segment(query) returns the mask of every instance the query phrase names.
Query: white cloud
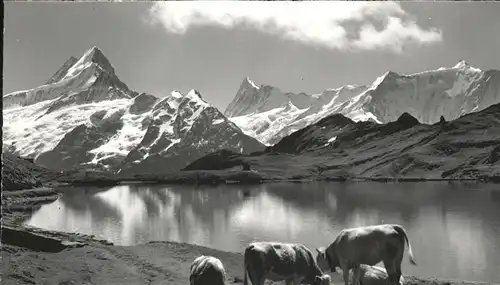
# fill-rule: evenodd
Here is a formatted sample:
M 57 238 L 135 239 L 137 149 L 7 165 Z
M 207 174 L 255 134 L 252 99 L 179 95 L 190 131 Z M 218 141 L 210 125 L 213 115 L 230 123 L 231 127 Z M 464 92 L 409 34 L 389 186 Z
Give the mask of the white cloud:
M 422 30 L 414 21 L 408 21 L 404 22 L 399 18 L 390 16 L 388 19 L 388 23 L 382 31 L 377 31 L 372 24 L 366 24 L 362 26 L 359 36 L 359 38 L 352 43 L 356 47 L 364 49 L 383 48 L 391 48 L 397 52 L 401 52 L 403 47 L 403 43 L 411 41 L 422 44 L 428 44 L 442 40 L 440 31 L 433 29 L 429 31 Z
M 249 25 L 263 32 L 306 43 L 318 44 L 334 49 L 356 49 L 360 50 L 387 49 L 397 52 L 401 52 L 404 44 L 410 42 L 421 44 L 428 44 L 441 41 L 442 37 L 441 32 L 437 29 L 426 30 L 418 26 L 402 8 L 397 2 L 353 2 L 323 1 L 303 1 L 297 2 L 277 1 L 168 1 L 166 2 L 157 2 L 150 8 L 151 23 L 160 24 L 171 33 L 184 34 L 191 26 L 203 26 L 208 25 L 232 28 L 242 23 Z M 361 26 L 357 37 L 347 37 L 347 33 L 343 23 L 357 21 Z M 386 23 L 382 30 L 377 30 L 371 22 L 372 20 Z

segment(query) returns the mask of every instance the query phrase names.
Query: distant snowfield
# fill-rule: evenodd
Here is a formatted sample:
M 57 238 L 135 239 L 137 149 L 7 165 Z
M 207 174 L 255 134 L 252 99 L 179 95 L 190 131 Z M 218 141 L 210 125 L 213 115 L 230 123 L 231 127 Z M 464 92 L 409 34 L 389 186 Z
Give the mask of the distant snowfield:
M 261 142 L 269 145 L 268 138 L 272 137 L 278 133 L 281 129 L 295 121 L 298 116 L 308 110 L 304 109 L 301 110 L 293 106 L 292 110 L 284 108 L 277 108 L 264 112 L 251 114 L 251 115 L 235 117 L 230 118 L 231 121 L 241 128 L 243 132 L 250 136 L 255 138 Z
M 92 150 L 91 153 L 96 154 L 95 158 L 90 164 L 98 164 L 101 160 L 116 156 L 117 155 L 124 157 L 135 147 L 136 147 L 143 138 L 146 132 L 146 129 L 142 127 L 142 122 L 149 113 L 140 115 L 137 115 L 126 113 L 120 118 L 123 125 L 121 129 L 112 137 L 110 138 L 108 142 L 97 148 Z M 128 103 L 124 106 L 128 107 L 132 104 Z M 122 108 L 117 107 L 114 111 L 117 111 Z
M 141 114 L 132 114 L 128 110 L 134 103 L 134 99 L 123 99 L 109 100 L 93 103 L 75 105 L 46 114 L 47 108 L 57 99 L 43 101 L 32 105 L 4 110 L 4 121 L 9 123 L 3 125 L 3 143 L 7 145 L 14 145 L 20 156 L 36 157 L 41 153 L 54 149 L 67 133 L 79 125 L 98 126 L 103 123 L 107 123 L 119 121 L 122 126 L 116 132 L 106 143 L 90 151 L 94 155 L 94 159 L 87 164 L 96 165 L 103 160 L 116 156 L 124 157 L 142 141 L 148 128 L 143 125 L 143 121 L 161 117 L 169 113 L 162 109 L 155 109 L 155 105 L 162 105 L 162 101 L 157 102 L 150 110 Z M 158 125 L 159 129 L 159 134 L 152 143 L 152 146 L 165 136 L 175 138 L 174 123 L 178 115 L 183 117 L 183 127 L 178 131 L 188 132 L 200 115 L 209 105 L 196 99 L 190 92 L 187 96 L 173 97 L 168 97 L 164 99 L 172 109 L 172 118 Z M 180 101 L 186 99 L 193 100 L 199 103 L 194 110 L 179 110 L 171 107 L 179 107 Z M 174 144 L 181 142 L 180 138 L 176 138 L 166 147 L 161 152 L 167 152 Z M 102 119 L 92 121 L 91 116 L 102 112 Z M 217 119 L 212 125 L 217 125 L 223 123 L 224 119 Z M 146 153 L 144 159 L 151 154 Z
M 10 145 L 14 144 L 17 150 L 21 156 L 35 157 L 39 154 L 53 149 L 67 133 L 77 126 L 82 124 L 91 125 L 90 116 L 97 112 L 106 112 L 106 114 L 111 114 L 116 112 L 120 109 L 128 108 L 131 104 L 129 99 L 113 100 L 73 106 L 55 111 L 49 114 L 43 115 L 46 111 L 46 107 L 52 103 L 54 99 L 41 102 L 28 106 L 9 109 L 3 111 L 4 121 L 3 130 L 3 144 Z M 123 148 L 117 147 L 123 145 L 130 150 L 130 146 L 138 143 L 137 141 L 141 139 L 136 132 L 134 136 L 125 136 L 132 130 L 137 132 L 137 125 L 135 120 L 128 120 L 123 120 L 124 126 L 114 138 L 106 145 L 117 145 L 110 149 L 114 153 L 121 153 Z

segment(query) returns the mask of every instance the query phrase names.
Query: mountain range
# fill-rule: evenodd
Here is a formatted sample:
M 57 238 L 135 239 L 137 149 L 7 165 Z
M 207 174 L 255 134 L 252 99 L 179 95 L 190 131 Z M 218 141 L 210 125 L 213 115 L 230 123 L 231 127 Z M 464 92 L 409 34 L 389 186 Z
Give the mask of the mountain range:
M 370 85 L 348 85 L 335 89 L 328 89 L 319 94 L 310 95 L 303 93 L 284 93 L 275 87 L 266 85 L 258 86 L 248 78 L 244 79 L 236 96 L 223 113 L 247 134 L 267 145 L 273 145 L 292 133 L 318 121 L 331 114 L 340 113 L 355 121 L 372 121 L 378 123 L 386 123 L 394 121 L 403 113 L 410 114 L 422 123 L 431 124 L 438 122 L 441 116 L 448 120 L 452 120 L 468 113 L 482 110 L 491 105 L 500 102 L 500 70 L 483 71 L 470 65 L 466 61 L 461 61 L 453 67 L 445 68 L 408 75 L 401 75 L 390 71 L 378 78 Z
M 389 71 L 369 85 L 348 85 L 335 89 L 328 89 L 319 94 L 285 93 L 275 87 L 267 85 L 257 86 L 248 76 L 244 79 L 234 99 L 223 113 L 208 103 L 196 89 L 183 94 L 175 90 L 161 97 L 134 91 L 119 79 L 111 63 L 97 47 L 92 47 L 79 58 L 71 57 L 42 85 L 32 89 L 14 92 L 3 96 L 3 150 L 19 156 L 33 159 L 35 163 L 51 170 L 101 170 L 128 176 L 143 174 L 161 175 L 185 168 L 190 169 L 206 156 L 212 157 L 222 150 L 245 157 L 252 153 L 260 153 L 266 157 L 272 152 L 303 157 L 305 153 L 317 172 L 318 161 L 335 153 L 353 151 L 345 158 L 355 161 L 364 158 L 385 157 L 370 150 L 387 146 L 392 138 L 402 149 L 407 142 L 396 135 L 404 132 L 397 126 L 411 124 L 410 130 L 418 130 L 418 139 L 436 131 L 435 123 L 459 124 L 465 115 L 477 116 L 482 123 L 464 124 L 468 127 L 461 130 L 461 141 L 480 130 L 496 134 L 485 122 L 498 123 L 493 115 L 482 118 L 482 114 L 500 102 L 500 70 L 482 71 L 462 61 L 452 68 L 445 68 L 409 75 L 400 75 Z M 357 175 L 383 175 L 378 171 L 346 169 L 343 163 L 342 170 Z M 369 150 L 353 148 L 369 137 Z M 398 131 L 390 136 L 384 136 L 394 125 Z M 441 131 L 438 137 L 454 135 Z M 488 152 L 493 142 L 479 152 Z M 324 157 L 316 157 L 310 153 L 322 153 Z M 285 159 L 274 163 L 294 163 Z M 424 154 L 430 158 L 440 153 Z M 424 159 L 411 157 L 411 162 Z M 395 153 L 390 159 L 398 159 Z
M 96 46 L 87 51 L 78 59 L 71 57 L 63 65 L 45 84 L 36 88 L 7 94 L 3 98 L 4 109 L 3 144 L 4 149 L 23 157 L 33 158 L 36 163 L 53 170 L 86 169 L 99 169 L 127 173 L 162 173 L 178 170 L 193 160 L 213 151 L 224 149 L 247 153 L 263 149 L 263 145 L 253 138 L 245 134 L 214 107 L 207 103 L 196 90 L 192 90 L 185 95 L 175 91 L 161 99 L 150 94 L 132 91 L 117 76 L 110 62 Z

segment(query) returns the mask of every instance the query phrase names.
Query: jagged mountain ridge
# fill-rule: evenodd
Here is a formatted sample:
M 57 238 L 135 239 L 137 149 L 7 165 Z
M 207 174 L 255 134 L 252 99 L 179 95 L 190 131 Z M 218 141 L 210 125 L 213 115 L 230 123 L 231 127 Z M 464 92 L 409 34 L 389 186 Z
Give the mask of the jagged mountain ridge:
M 60 68 L 45 84 L 51 84 L 61 80 L 67 73 L 67 72 L 78 60 L 78 58 L 71 56 Z
M 269 145 L 276 143 L 283 137 L 308 125 L 329 114 L 332 107 L 343 102 L 365 90 L 367 86 L 347 85 L 337 89 L 328 89 L 320 94 L 308 95 L 304 93 L 295 94 L 290 92 L 285 93 L 275 87 L 264 85 L 258 86 L 247 77 L 243 81 L 237 94 L 224 113 L 227 116 L 242 129 L 245 133 L 254 137 L 263 143 Z
M 286 106 L 289 101 L 295 106 L 302 109 L 311 105 L 317 98 L 303 93 L 293 94 L 295 93 L 283 93 L 282 91 L 275 87 L 267 85 L 261 85 L 259 88 L 250 78 L 246 77 L 241 84 L 240 88 L 233 101 L 229 104 L 224 113 L 225 116 L 230 117 L 234 117 L 251 114 L 256 112 L 258 113 L 265 112 L 278 107 Z
M 467 113 L 479 111 L 500 101 L 500 70 L 494 70 L 482 71 L 469 65 L 466 61 L 461 61 L 452 68 L 442 68 L 410 75 L 402 75 L 392 72 L 388 72 L 378 78 L 369 86 L 355 86 L 349 85 L 336 89 L 326 90 L 322 94 L 308 95 L 301 93 L 301 97 L 308 97 L 310 104 L 304 104 L 308 99 L 301 99 L 298 105 L 293 99 L 297 97 L 291 93 L 284 93 L 273 87 L 267 86 L 259 87 L 248 78 L 244 80 L 237 94 L 231 104 L 226 109 L 225 114 L 245 132 L 267 145 L 273 145 L 286 136 L 331 114 L 340 113 L 356 121 L 371 121 L 379 123 L 385 123 L 397 120 L 400 115 L 406 112 L 417 118 L 420 122 L 431 124 L 437 122 L 441 116 L 448 120 L 453 120 Z
M 249 167 L 257 173 L 270 179 L 334 179 L 339 177 L 402 178 L 433 179 L 493 178 L 498 179 L 500 174 L 500 102 L 482 110 L 467 114 L 451 121 L 442 120 L 434 124 L 422 124 L 409 113 L 403 113 L 397 120 L 384 124 L 367 121 L 354 121 L 341 114 L 333 114 L 282 139 L 278 144 L 269 147 L 263 152 L 247 155 L 243 155 L 222 151 L 208 155 L 195 161 L 184 169 L 189 170 L 220 170 L 242 165 Z
M 129 99 L 138 95 L 138 93 L 130 90 L 126 84 L 121 81 L 115 74 L 114 69 L 108 60 L 97 47 L 93 47 L 87 50 L 81 58 L 76 61 L 71 56 L 56 73 L 44 85 L 28 90 L 17 91 L 3 96 L 3 101 L 4 109 L 27 106 L 49 100 L 58 99 L 51 102 L 51 106 L 47 109 L 50 112 L 62 107 L 70 105 L 74 103 L 80 104 L 85 103 L 97 102 L 109 99 L 125 98 Z
M 193 90 L 184 95 L 176 91 L 162 99 L 149 94 L 132 91 L 117 77 L 111 64 L 98 48 L 92 47 L 77 61 L 72 57 L 42 86 L 33 89 L 11 93 L 3 96 L 4 110 L 3 144 L 18 155 L 34 158 L 36 163 L 55 170 L 79 168 L 99 168 L 116 171 L 127 169 L 142 170 L 141 163 L 151 157 L 170 159 L 169 165 L 156 165 L 150 166 L 161 172 L 166 169 L 175 170 L 183 167 L 192 160 L 210 152 L 225 148 L 238 152 L 251 152 L 265 148 L 258 141 L 246 135 L 220 112 L 205 101 L 197 91 Z M 188 153 L 180 151 L 187 148 L 192 150 Z

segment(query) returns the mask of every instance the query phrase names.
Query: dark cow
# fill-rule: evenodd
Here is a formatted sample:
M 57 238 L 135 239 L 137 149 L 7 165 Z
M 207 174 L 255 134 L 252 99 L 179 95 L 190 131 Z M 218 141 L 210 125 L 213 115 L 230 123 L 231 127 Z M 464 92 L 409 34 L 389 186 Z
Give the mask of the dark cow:
M 287 285 L 295 284 L 296 285 L 304 284 L 323 285 L 329 285 L 331 281 L 330 276 L 323 273 L 317 264 L 313 254 L 308 248 L 300 244 L 296 244 L 273 242 L 255 242 L 247 246 L 244 253 L 244 285 L 248 285 L 248 277 L 253 285 L 263 285 L 266 279 L 274 281 L 285 281 Z
M 222 263 L 219 259 L 211 256 L 200 256 L 193 261 L 190 268 L 190 285 L 225 285 L 226 273 Z
M 355 285 L 359 285 L 360 275 L 360 265 L 364 264 L 373 266 L 382 261 L 388 274 L 389 283 L 393 285 L 397 285 L 402 274 L 401 269 L 401 263 L 403 258 L 405 246 L 405 241 L 408 245 L 409 259 L 412 265 L 416 265 L 409 240 L 405 231 L 400 225 L 392 225 L 387 224 L 346 229 L 342 230 L 337 236 L 335 240 L 325 249 L 323 248 L 317 249 L 317 255 L 316 260 L 319 267 L 323 270 L 329 269 L 335 273 L 335 267 L 340 267 L 343 272 L 344 285 L 348 285 L 349 270 L 353 269 L 354 280 L 356 281 Z

